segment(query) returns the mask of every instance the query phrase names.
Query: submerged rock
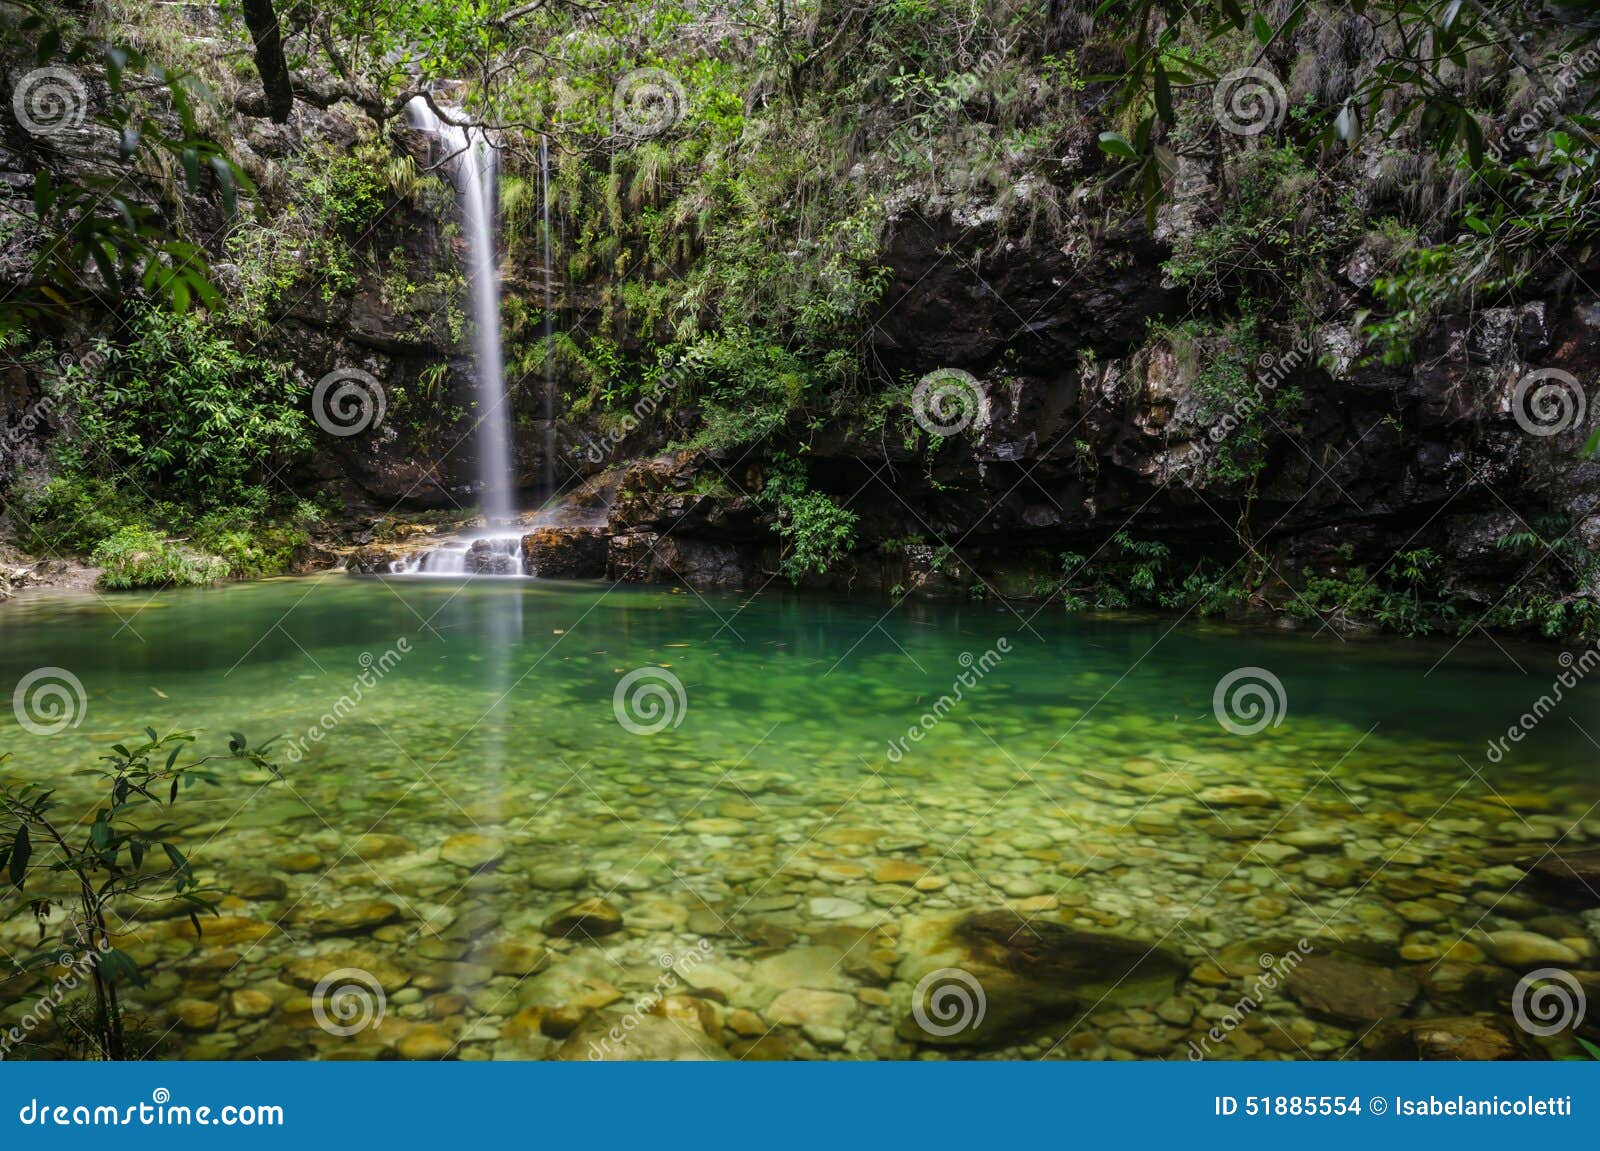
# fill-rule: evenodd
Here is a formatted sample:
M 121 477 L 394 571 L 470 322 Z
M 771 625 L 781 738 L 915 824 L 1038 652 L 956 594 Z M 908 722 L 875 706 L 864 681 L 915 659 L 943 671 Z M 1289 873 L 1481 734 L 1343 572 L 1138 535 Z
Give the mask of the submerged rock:
M 1383 1060 L 1475 1061 L 1522 1060 L 1530 1058 L 1530 1054 L 1513 1029 L 1499 1020 L 1479 1017 L 1447 1017 L 1385 1024 L 1374 1031 L 1362 1044 L 1365 1057 Z
M 1101 1003 L 1121 1006 L 1158 1004 L 1170 998 L 1178 980 L 1188 972 L 1188 962 L 1172 951 L 1144 942 L 1082 931 L 1045 918 L 1027 919 L 1010 910 L 992 910 L 908 924 L 903 935 L 907 954 L 896 973 L 901 1018 L 896 1030 L 904 1038 L 926 1044 L 996 1047 L 1019 1037 L 1032 1037 L 1043 1027 L 1072 1013 Z
M 1371 1023 L 1403 1015 L 1421 991 L 1420 981 L 1408 971 L 1394 970 L 1341 955 L 1318 954 L 1303 959 L 1286 977 L 1285 986 L 1289 994 L 1309 1012 L 1343 1022 Z
M 1525 866 L 1525 870 L 1543 886 L 1556 889 L 1586 906 L 1600 907 L 1600 849 L 1576 852 L 1550 852 Z
M 722 1061 L 730 1058 L 727 1052 L 700 1031 L 679 1021 L 648 1014 L 596 1011 L 588 1016 L 567 1038 L 553 1056 L 559 1061 Z
M 608 901 L 600 898 L 592 898 L 570 906 L 549 916 L 542 925 L 542 930 L 548 935 L 562 937 L 576 935 L 594 938 L 611 934 L 621 930 L 624 924 L 621 911 Z

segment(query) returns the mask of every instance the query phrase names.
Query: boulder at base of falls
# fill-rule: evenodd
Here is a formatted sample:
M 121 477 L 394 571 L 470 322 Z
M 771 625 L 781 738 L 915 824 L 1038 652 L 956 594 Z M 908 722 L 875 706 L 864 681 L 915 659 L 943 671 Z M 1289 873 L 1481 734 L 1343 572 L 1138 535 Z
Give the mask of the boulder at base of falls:
M 1534 1054 L 1513 1028 L 1501 1020 L 1481 1017 L 1444 1017 L 1422 1020 L 1404 1020 L 1385 1024 L 1372 1032 L 1362 1043 L 1363 1058 L 1393 1061 L 1488 1061 L 1521 1060 L 1544 1056 Z
M 545 527 L 535 529 L 522 537 L 524 567 L 527 574 L 544 579 L 602 579 L 606 573 L 609 539 L 605 529 L 598 527 Z
M 993 1048 L 1036 1035 L 1049 1025 L 1100 1005 L 1152 1005 L 1168 999 L 1189 965 L 1178 954 L 1150 943 L 1078 930 L 1047 918 L 1024 918 L 1013 911 L 1002 909 L 907 921 L 903 939 L 905 956 L 896 972 L 895 1003 L 899 1035 L 916 1043 Z

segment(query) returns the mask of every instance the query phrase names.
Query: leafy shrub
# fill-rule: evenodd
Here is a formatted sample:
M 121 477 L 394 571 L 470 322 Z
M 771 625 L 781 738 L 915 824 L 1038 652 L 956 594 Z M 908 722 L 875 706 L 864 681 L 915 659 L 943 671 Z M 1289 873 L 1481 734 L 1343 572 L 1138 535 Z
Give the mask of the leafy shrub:
M 146 527 L 131 525 L 121 529 L 98 545 L 92 553 L 92 562 L 104 569 L 99 581 L 105 587 L 113 590 L 207 585 L 227 575 L 228 564 L 220 558 L 189 551 Z
M 106 346 L 106 378 L 97 381 L 69 372 L 66 383 L 76 428 L 75 438 L 57 450 L 68 470 L 91 476 L 131 476 L 153 495 L 166 495 L 189 502 L 239 502 L 250 488 L 300 459 L 311 447 L 300 387 L 281 367 L 243 353 L 205 319 L 193 314 L 178 316 L 145 307 L 134 314 L 135 336 L 122 347 Z
M 781 456 L 776 458 L 762 494 L 776 505 L 778 516 L 776 529 L 783 542 L 782 572 L 792 581 L 797 583 L 808 574 L 822 575 L 854 546 L 857 515 L 839 506 L 830 496 L 808 489 L 803 465 L 791 457 Z

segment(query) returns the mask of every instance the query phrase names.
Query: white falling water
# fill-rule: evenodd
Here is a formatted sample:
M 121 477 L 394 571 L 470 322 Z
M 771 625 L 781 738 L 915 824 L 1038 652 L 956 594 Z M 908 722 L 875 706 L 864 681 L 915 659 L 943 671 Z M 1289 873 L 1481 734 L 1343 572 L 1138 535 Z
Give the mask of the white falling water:
M 479 420 L 477 430 L 478 482 L 482 509 L 488 524 L 507 523 L 514 517 L 509 421 L 500 330 L 500 287 L 495 245 L 495 206 L 497 153 L 481 130 L 473 131 L 442 120 L 422 96 L 411 99 L 408 110 L 412 125 L 439 137 L 452 160 L 467 246 L 471 311 L 474 329 Z M 451 111 L 452 118 L 466 119 Z

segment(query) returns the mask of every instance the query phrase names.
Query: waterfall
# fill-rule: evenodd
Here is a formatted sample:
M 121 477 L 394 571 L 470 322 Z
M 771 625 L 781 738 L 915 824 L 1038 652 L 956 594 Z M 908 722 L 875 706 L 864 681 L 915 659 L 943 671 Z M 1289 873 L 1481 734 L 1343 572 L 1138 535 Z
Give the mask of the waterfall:
M 451 157 L 467 244 L 471 314 L 475 331 L 476 375 L 479 419 L 477 426 L 478 485 L 482 510 L 489 525 L 509 523 L 514 517 L 508 398 L 506 394 L 500 326 L 500 288 L 495 246 L 497 152 L 483 133 L 445 122 L 421 96 L 412 99 L 407 108 L 412 125 L 439 137 Z

